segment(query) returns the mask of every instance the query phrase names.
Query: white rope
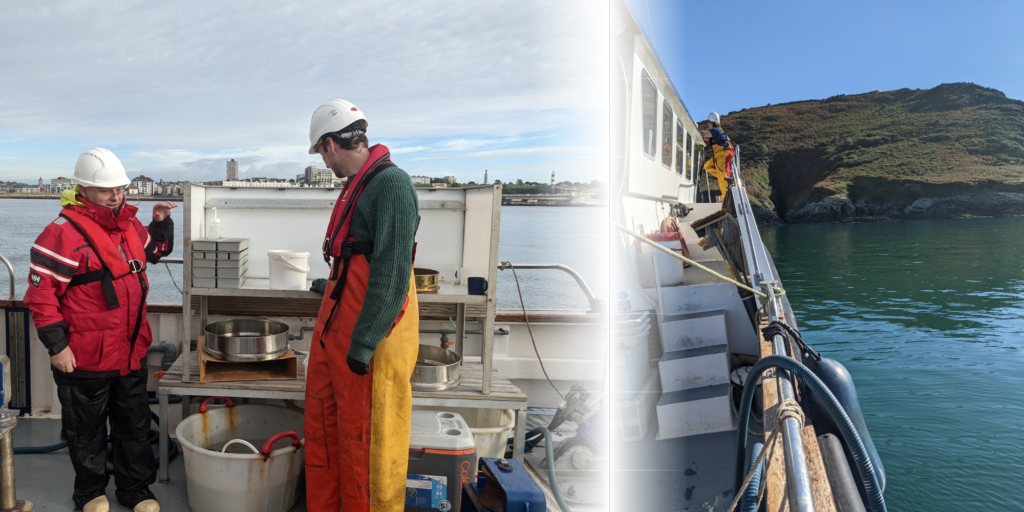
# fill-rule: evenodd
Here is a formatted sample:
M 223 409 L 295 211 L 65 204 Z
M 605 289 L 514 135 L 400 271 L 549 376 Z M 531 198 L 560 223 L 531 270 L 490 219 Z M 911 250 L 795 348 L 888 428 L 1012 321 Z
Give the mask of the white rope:
M 560 392 L 551 379 L 546 371 L 543 361 L 540 355 L 532 332 L 532 328 L 530 324 L 522 295 L 520 286 L 514 266 L 510 262 L 502 262 L 502 265 L 507 265 L 512 271 L 515 280 L 525 322 L 529 333 L 534 350 L 543 373 L 546 379 L 550 385 L 563 401 L 565 401 L 565 396 Z
M 179 294 L 183 295 L 183 291 L 182 290 L 177 284 L 172 273 L 171 272 L 169 266 L 169 264 L 165 263 L 165 266 L 172 281 L 172 283 L 179 293 Z
M 638 240 L 691 265 L 727 282 L 731 283 L 762 298 L 768 298 L 767 294 L 761 291 L 757 290 L 735 280 L 721 274 L 692 260 L 674 252 L 667 248 L 613 221 L 609 221 L 610 224 L 620 230 L 632 236 Z

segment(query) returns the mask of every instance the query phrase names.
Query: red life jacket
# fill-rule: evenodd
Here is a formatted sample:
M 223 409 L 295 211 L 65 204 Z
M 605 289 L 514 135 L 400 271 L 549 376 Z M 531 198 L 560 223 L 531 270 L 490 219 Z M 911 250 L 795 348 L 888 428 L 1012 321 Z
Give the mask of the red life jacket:
M 381 144 L 377 144 L 369 148 L 369 156 L 356 175 L 349 178 L 344 187 L 334 208 L 322 248 L 323 255 L 326 262 L 330 265 L 332 257 L 336 259 L 343 256 L 343 242 L 347 240 L 354 209 L 362 192 L 377 171 L 391 167 L 389 149 Z
M 143 322 L 144 307 L 148 293 L 148 284 L 144 276 L 146 265 L 145 259 L 133 259 L 129 261 L 117 246 L 113 243 L 105 230 L 92 219 L 69 206 L 64 208 L 60 215 L 81 233 L 100 260 L 103 269 L 79 275 L 72 278 L 71 286 L 100 281 L 109 310 L 120 308 L 113 282 L 131 274 L 137 274 L 142 290 L 142 294 L 134 329 L 129 339 L 129 345 L 134 346 Z M 132 255 L 145 255 L 145 250 L 142 242 L 138 236 L 126 236 L 124 238 Z

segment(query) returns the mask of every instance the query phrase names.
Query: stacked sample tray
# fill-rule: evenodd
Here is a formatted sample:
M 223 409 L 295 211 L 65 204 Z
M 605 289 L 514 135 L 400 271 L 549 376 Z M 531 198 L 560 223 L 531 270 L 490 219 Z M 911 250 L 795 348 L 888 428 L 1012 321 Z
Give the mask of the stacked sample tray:
M 245 282 L 247 269 L 249 238 L 225 238 L 214 240 L 192 240 L 192 286 L 199 288 L 241 288 Z

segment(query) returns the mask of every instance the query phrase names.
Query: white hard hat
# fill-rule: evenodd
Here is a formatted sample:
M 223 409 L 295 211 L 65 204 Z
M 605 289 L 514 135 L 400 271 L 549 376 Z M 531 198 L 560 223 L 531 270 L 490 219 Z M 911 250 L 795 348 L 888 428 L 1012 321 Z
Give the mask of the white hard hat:
M 74 177 L 77 184 L 89 187 L 110 188 L 121 187 L 129 185 L 130 181 L 121 162 L 111 151 L 101 148 L 94 148 L 86 151 L 79 158 L 75 166 Z
M 715 123 L 720 123 L 720 117 L 718 113 L 716 112 L 711 112 L 708 117 L 708 121 Z
M 338 99 L 329 101 L 316 109 L 312 117 L 310 125 L 310 143 L 309 154 L 317 154 L 315 147 L 323 135 L 339 131 L 356 121 L 366 119 L 363 113 L 350 102 Z

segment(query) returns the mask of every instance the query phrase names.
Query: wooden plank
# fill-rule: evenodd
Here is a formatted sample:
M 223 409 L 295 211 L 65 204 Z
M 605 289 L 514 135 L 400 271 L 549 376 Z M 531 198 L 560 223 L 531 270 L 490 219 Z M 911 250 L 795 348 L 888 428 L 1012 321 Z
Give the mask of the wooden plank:
M 249 297 L 208 296 L 209 314 L 236 316 L 272 316 L 295 317 L 314 317 L 318 315 L 321 299 L 298 299 L 282 300 L 270 298 Z M 419 303 L 420 316 L 421 320 L 445 320 L 456 317 L 456 304 Z M 181 313 L 181 304 L 151 303 L 147 305 L 148 312 L 170 314 Z M 480 318 L 486 314 L 486 305 L 466 305 L 467 317 Z M 200 296 L 192 296 L 192 308 L 198 312 Z
M 443 391 L 413 391 L 413 397 L 448 399 L 471 400 L 506 400 L 526 402 L 528 397 L 516 386 L 496 371 L 492 371 L 492 387 L 490 395 L 483 395 L 481 391 L 482 383 L 482 363 L 465 363 L 461 369 L 461 383 L 457 388 Z M 277 392 L 305 392 L 305 366 L 301 363 L 307 355 L 299 355 L 298 378 L 291 380 L 216 382 L 203 384 L 195 381 L 182 383 L 182 357 L 178 358 L 159 382 L 159 386 L 189 388 L 199 391 L 203 389 L 229 389 Z M 198 361 L 194 352 L 190 353 L 192 368 L 198 368 Z M 203 395 L 198 391 L 195 395 Z
M 814 427 L 809 424 L 802 429 L 802 439 L 809 472 L 816 512 L 835 512 L 835 505 L 824 467 Z M 782 446 L 780 438 L 774 451 L 770 454 L 769 469 L 766 482 L 768 506 L 766 510 L 773 511 L 785 510 L 785 506 L 782 502 L 786 487 L 785 464 Z M 775 427 L 779 400 L 777 392 L 777 376 L 763 379 L 762 390 L 765 410 L 763 418 L 766 438 Z M 774 354 L 770 340 L 762 338 L 760 348 L 762 357 Z M 767 326 L 767 323 L 762 323 L 759 330 Z

